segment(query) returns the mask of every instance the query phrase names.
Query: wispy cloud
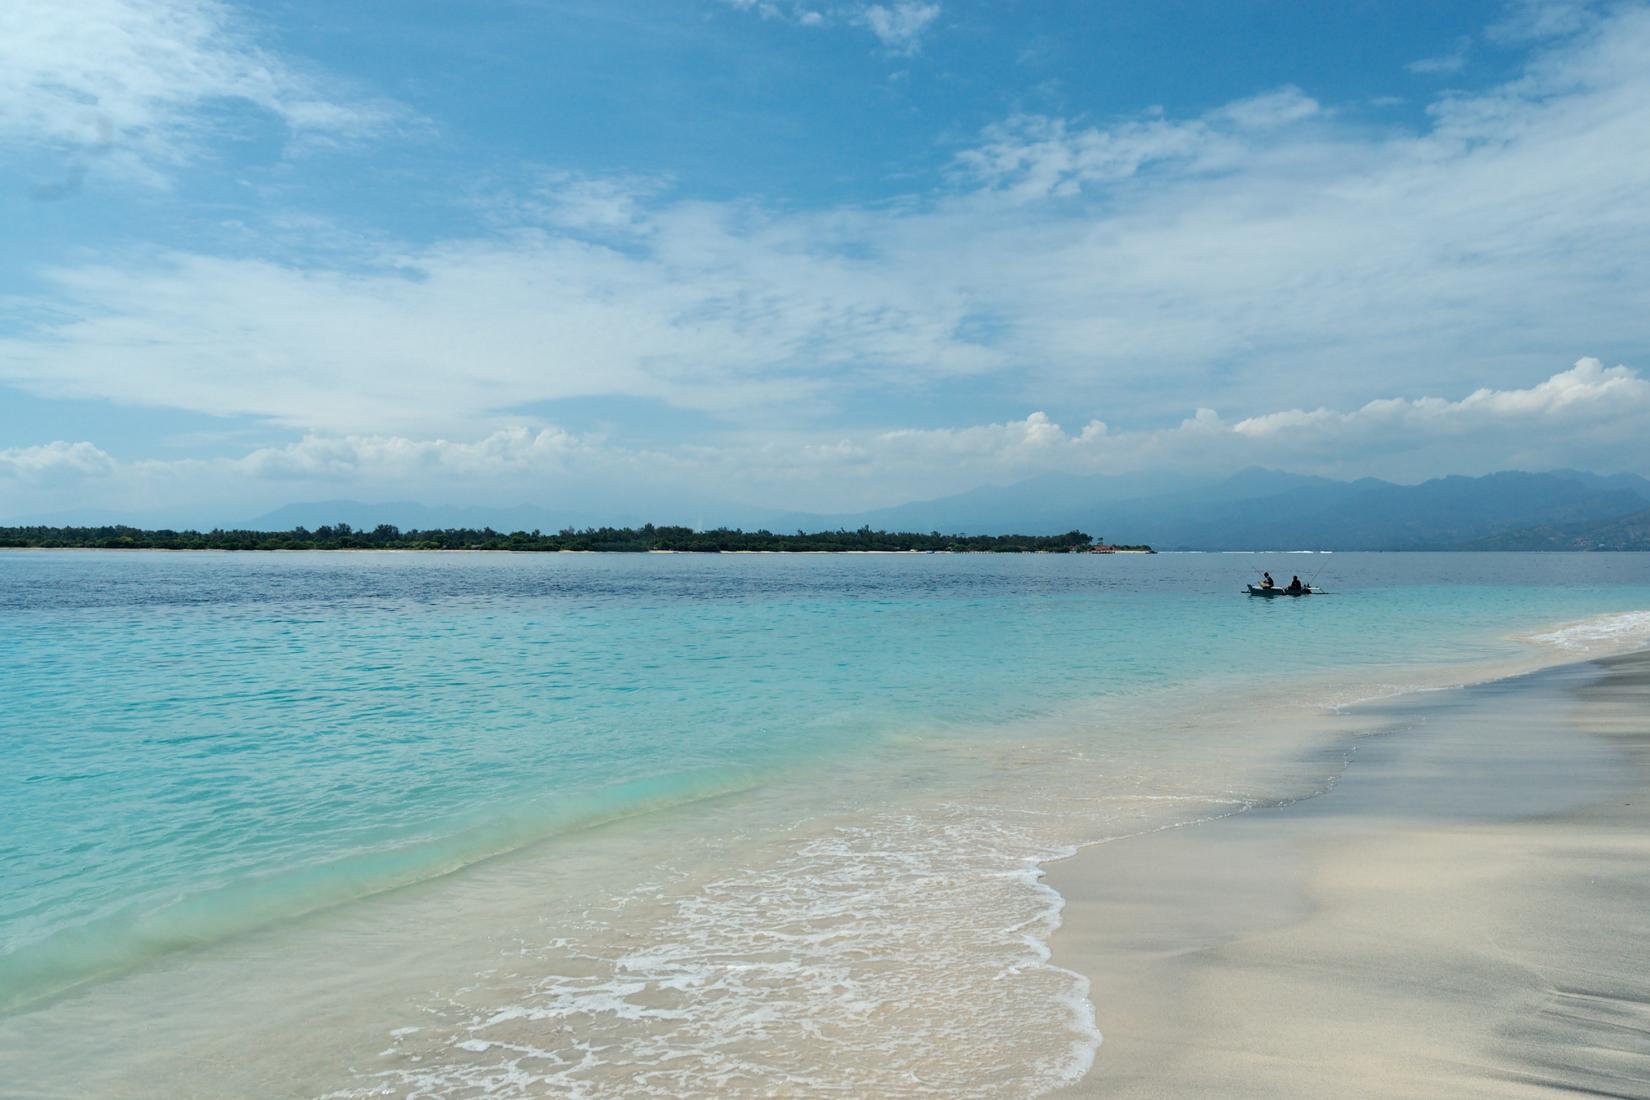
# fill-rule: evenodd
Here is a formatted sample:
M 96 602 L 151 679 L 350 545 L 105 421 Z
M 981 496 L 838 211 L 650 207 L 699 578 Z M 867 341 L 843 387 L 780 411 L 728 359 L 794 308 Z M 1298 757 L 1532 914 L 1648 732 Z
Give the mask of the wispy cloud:
M 1132 177 L 1150 166 L 1173 165 L 1184 176 L 1232 168 L 1252 159 L 1257 151 L 1277 141 L 1277 130 L 1321 114 L 1319 103 L 1292 86 L 1226 104 L 1197 118 L 1174 121 L 1159 112 L 1106 127 L 1076 127 L 1065 119 L 1022 115 L 988 127 L 981 143 L 958 154 L 956 163 L 965 176 L 988 187 L 1026 198 L 1075 195 L 1086 185 L 1113 183 Z
M 0 6 L 0 146 L 39 147 L 67 152 L 72 157 L 59 190 L 73 187 L 95 159 L 99 167 L 150 183 L 163 183 L 168 169 L 194 156 L 222 119 L 214 112 L 226 104 L 252 107 L 280 118 L 296 141 L 344 141 L 380 132 L 410 118 L 403 109 L 386 101 L 348 92 L 322 76 L 300 70 L 258 45 L 242 18 L 219 0 L 17 0 Z
M 1471 47 L 1471 38 L 1461 38 L 1453 49 L 1446 53 L 1413 61 L 1406 66 L 1410 72 L 1423 75 L 1450 75 L 1461 71 L 1466 65 Z
M 671 180 L 663 176 L 605 176 L 554 170 L 540 173 L 535 181 L 515 189 L 493 192 L 480 203 L 500 226 L 510 228 L 528 225 L 555 227 L 572 232 L 605 235 L 646 232 L 655 200 L 670 188 Z
M 1570 35 L 1596 24 L 1601 3 L 1597 0 L 1510 0 L 1505 15 L 1489 27 L 1486 34 L 1493 41 L 1504 43 L 1519 43 L 1544 40 Z
M 908 54 L 915 53 L 920 47 L 923 37 L 941 14 L 939 3 L 926 3 L 915 0 L 900 0 L 890 5 L 873 4 L 866 7 L 861 16 L 865 24 L 885 47 L 897 53 Z
M 889 3 L 872 3 L 860 0 L 722 0 L 733 8 L 769 19 L 780 20 L 810 27 L 842 26 L 859 27 L 870 32 L 886 50 L 897 55 L 912 55 L 920 50 L 923 39 L 941 15 L 941 4 L 922 0 L 893 0 Z

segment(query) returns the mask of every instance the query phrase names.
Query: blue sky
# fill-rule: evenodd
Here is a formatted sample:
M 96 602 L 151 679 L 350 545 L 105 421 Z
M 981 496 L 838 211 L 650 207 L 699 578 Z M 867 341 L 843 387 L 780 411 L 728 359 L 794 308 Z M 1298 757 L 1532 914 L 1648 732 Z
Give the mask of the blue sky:
M 0 516 L 136 516 L 176 522 L 234 522 L 288 501 L 335 498 L 507 504 L 636 498 L 828 511 L 871 507 L 1044 473 L 1213 472 L 1259 463 L 1342 476 L 1421 477 L 1560 465 L 1650 473 L 1650 332 L 1650 6 L 1633 3 L 1110 3 L 1055 0 L 749 0 L 241 5 L 208 0 L 21 0 L 0 12 Z

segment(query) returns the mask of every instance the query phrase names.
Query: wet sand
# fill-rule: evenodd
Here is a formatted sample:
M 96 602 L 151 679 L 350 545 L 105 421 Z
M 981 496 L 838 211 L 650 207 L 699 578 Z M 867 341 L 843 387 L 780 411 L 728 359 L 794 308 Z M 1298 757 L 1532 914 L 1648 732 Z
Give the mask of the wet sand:
M 1317 798 L 1090 848 L 1050 868 L 1049 881 L 1068 901 L 1052 960 L 1087 975 L 1104 1041 L 1089 1075 L 1059 1095 L 1111 1097 L 1650 1097 L 1650 654 L 1634 654 L 1410 700 L 1377 715 L 1393 732 L 1360 738 L 1336 787 Z

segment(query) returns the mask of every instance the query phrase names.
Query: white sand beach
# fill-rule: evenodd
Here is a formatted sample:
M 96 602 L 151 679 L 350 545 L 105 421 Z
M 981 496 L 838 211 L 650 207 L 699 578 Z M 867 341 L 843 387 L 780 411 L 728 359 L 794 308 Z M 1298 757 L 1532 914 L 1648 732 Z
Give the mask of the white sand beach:
M 1488 684 L 1415 702 L 1407 731 L 1362 740 L 1335 789 L 1315 799 L 1090 848 L 1051 868 L 1050 881 L 1067 899 L 1064 924 L 1053 940 L 1054 960 L 1088 975 L 1104 1040 L 1090 1074 L 1062 1095 L 1114 1097 L 1650 1097 L 1650 654 L 1636 654 Z

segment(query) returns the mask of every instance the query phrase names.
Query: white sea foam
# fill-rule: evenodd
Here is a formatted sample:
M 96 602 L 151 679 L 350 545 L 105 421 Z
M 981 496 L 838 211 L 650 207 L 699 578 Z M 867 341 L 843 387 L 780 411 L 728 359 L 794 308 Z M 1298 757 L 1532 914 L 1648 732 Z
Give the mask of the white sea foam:
M 1638 610 L 1603 615 L 1573 623 L 1566 624 L 1548 631 L 1527 635 L 1528 640 L 1579 653 L 1597 652 L 1603 650 L 1624 650 L 1650 644 L 1650 610 Z
M 386 1066 L 335 1097 L 620 1096 L 871 1095 L 897 1097 L 1036 1095 L 1082 1076 L 1100 1040 L 1085 977 L 1050 963 L 1049 937 L 1059 925 L 1063 899 L 1043 881 L 1038 864 L 1071 852 L 1038 843 L 1033 824 L 986 807 L 953 805 L 924 816 L 888 813 L 804 839 L 772 862 L 721 875 L 684 891 L 653 886 L 639 889 L 555 948 L 533 949 L 434 1010 L 436 1025 L 398 1034 Z
M 1086 977 L 1059 966 L 1049 948 L 1066 903 L 1044 880 L 1040 865 L 1073 853 L 1072 843 L 1115 838 L 1235 813 L 1255 804 L 1257 791 L 1238 787 L 1206 724 L 1226 722 L 1245 733 L 1243 757 L 1260 752 L 1250 717 L 1200 710 L 1164 727 L 1145 755 L 1137 742 L 1110 749 L 1088 737 L 1022 744 L 944 739 L 907 746 L 928 754 L 912 774 L 980 776 L 967 797 L 924 800 L 770 834 L 733 869 L 672 879 L 668 873 L 597 909 L 540 948 L 527 943 L 502 966 L 430 1011 L 425 1029 L 395 1042 L 394 1052 L 335 1097 L 645 1097 L 815 1095 L 934 1097 L 1034 1096 L 1083 1077 L 1102 1038 Z M 1321 764 L 1292 769 L 1284 788 L 1307 794 L 1323 786 Z M 1269 772 L 1257 781 L 1272 791 L 1283 773 Z

